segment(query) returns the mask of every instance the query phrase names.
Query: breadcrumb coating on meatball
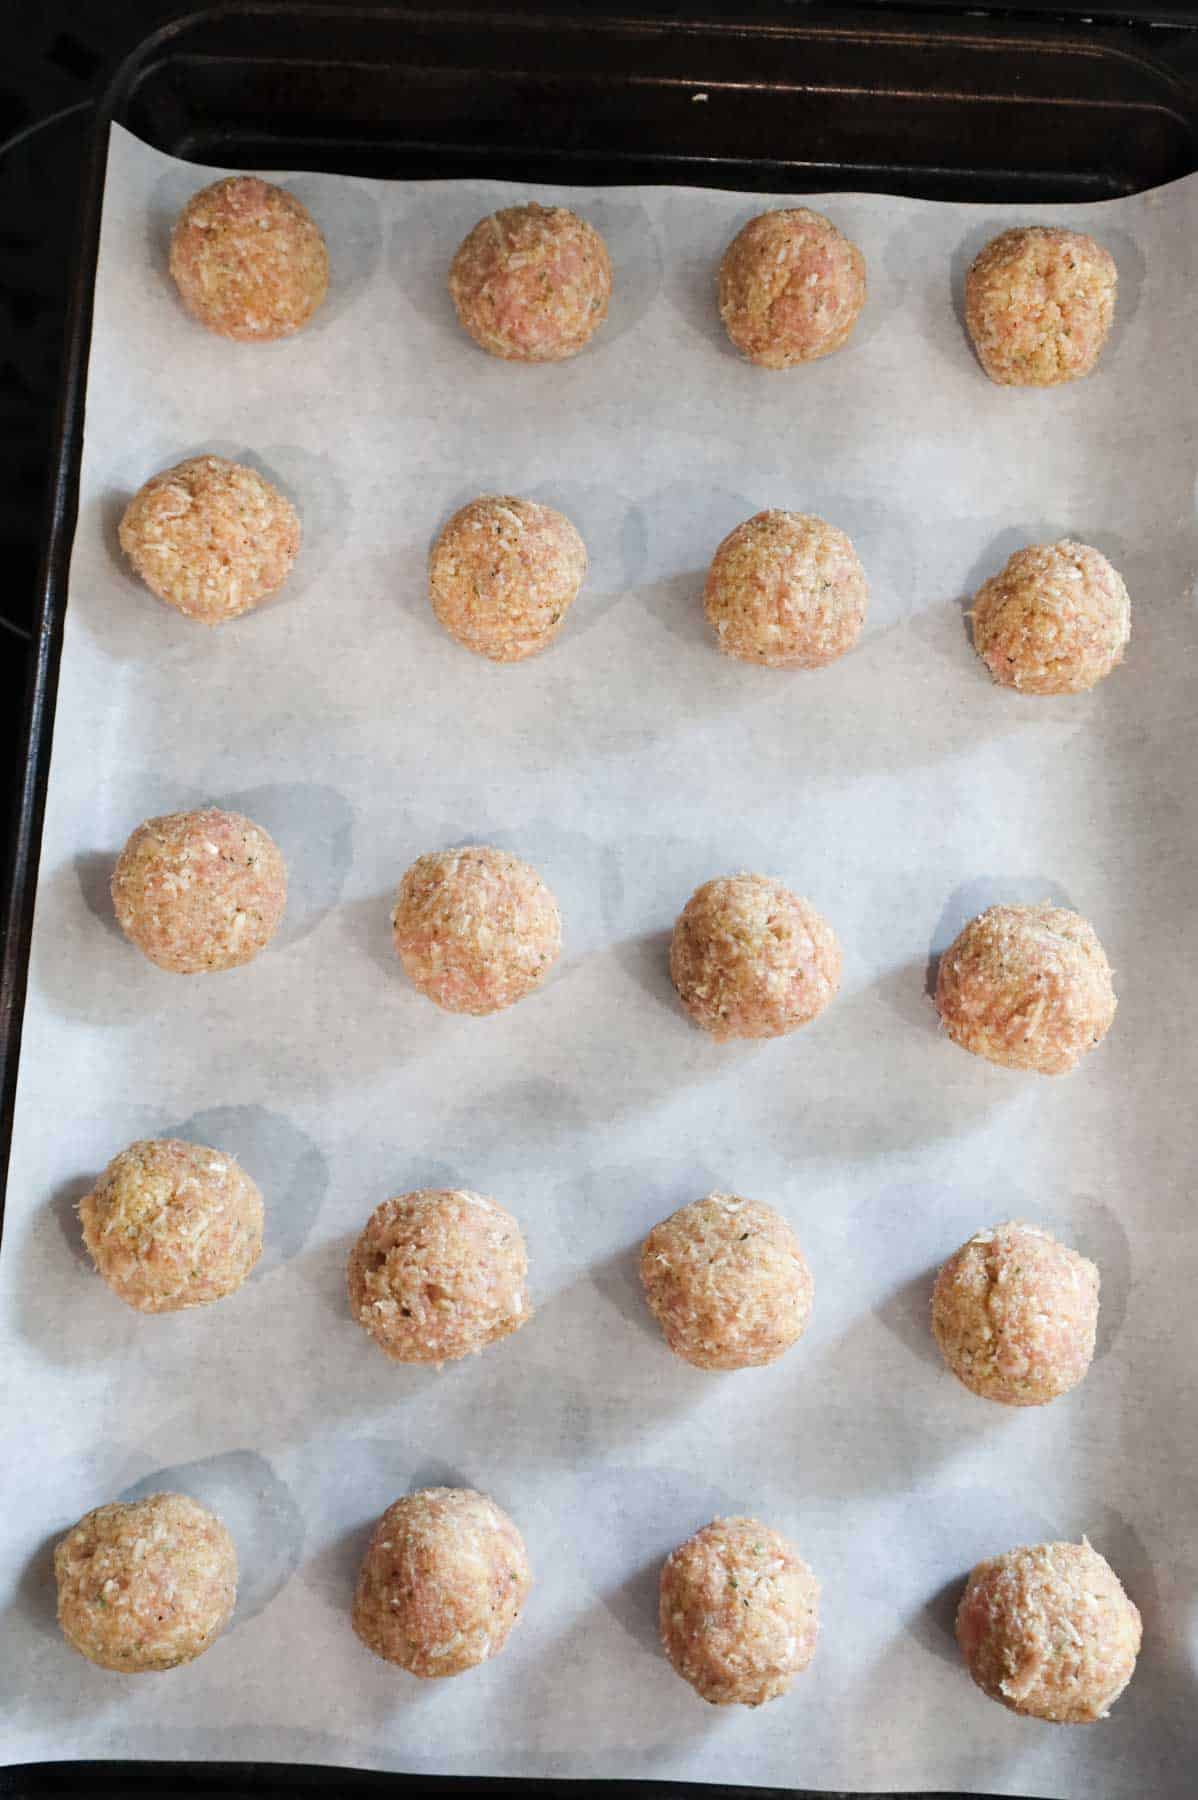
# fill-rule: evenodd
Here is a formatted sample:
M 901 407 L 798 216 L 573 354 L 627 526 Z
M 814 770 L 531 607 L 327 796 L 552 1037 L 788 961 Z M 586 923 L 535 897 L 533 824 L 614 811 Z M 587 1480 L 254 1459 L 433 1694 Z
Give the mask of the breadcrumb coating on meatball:
M 229 1154 L 176 1139 L 136 1141 L 108 1164 L 93 1190 L 78 1203 L 85 1244 L 99 1274 L 126 1305 L 146 1313 L 174 1311 L 210 1303 L 237 1291 L 260 1258 L 264 1218 L 262 1196 L 256 1185 Z
M 241 341 L 271 341 L 293 334 L 307 323 L 326 297 L 329 274 L 328 254 L 323 235 L 305 207 L 289 191 L 254 176 L 232 176 L 221 179 L 193 195 L 181 212 L 172 232 L 169 266 L 184 306 L 201 325 L 220 336 Z
M 301 524 L 292 504 L 254 469 L 208 454 L 188 460 L 149 479 L 129 503 L 119 525 L 119 544 L 143 581 L 161 599 L 186 616 L 212 626 L 244 614 L 282 587 L 293 565 L 301 542 Z
M 263 829 L 240 814 L 210 808 L 152 818 L 137 828 L 120 854 L 112 876 L 111 891 L 117 920 L 126 936 L 149 960 L 168 972 L 183 974 L 221 971 L 249 963 L 272 938 L 281 920 L 286 902 L 286 867 L 279 849 Z
M 751 1517 L 717 1518 L 669 1554 L 660 1577 L 660 1636 L 666 1654 L 677 1673 L 711 1704 L 758 1706 L 785 1693 L 814 1656 L 819 1626 L 819 1583 L 788 1539 Z
M 441 1364 L 476 1353 L 525 1325 L 532 1314 L 526 1287 L 528 1260 L 523 1236 L 515 1218 L 495 1200 L 467 1190 L 418 1190 L 383 1202 L 375 1209 L 351 1251 L 346 1275 L 352 1315 L 389 1357 L 399 1362 Z
M 1105 1717 L 1132 1677 L 1142 1638 L 1140 1615 L 1106 1560 L 1083 1538 L 1082 1543 L 1056 1542 L 1018 1548 L 978 1564 L 970 1574 L 958 1608 L 955 1633 L 969 1673 L 982 1691 L 1014 1712 L 1061 1724 L 1088 1724 Z
M 378 1522 L 359 1574 L 351 1620 L 357 1636 L 375 1655 L 423 1679 L 452 1678 L 501 1653 L 531 1591 L 532 1575 L 523 1538 L 510 1517 L 491 1498 L 470 1489 L 428 1488 L 394 1501 Z
M 1109 963 L 1092 926 L 1077 913 L 1045 902 L 1039 905 L 995 905 L 971 921 L 940 959 L 935 1004 L 950 1038 L 963 1048 L 1001 1066 L 1053 1075 L 1070 1072 L 1103 1039 L 1113 1020 L 1117 1005 Z
M 429 558 L 429 590 L 435 616 L 450 636 L 466 648 L 500 663 L 519 661 L 546 648 L 558 634 L 587 572 L 587 553 L 579 533 L 564 515 L 545 505 L 512 496 L 481 496 L 455 513 L 442 530 Z
M 561 949 L 561 920 L 555 899 L 534 869 L 515 856 L 492 847 L 474 845 L 419 857 L 402 876 L 392 914 L 394 946 L 411 983 L 443 1010 L 482 1016 L 504 1009 L 531 994 L 545 980 Z
M 777 1037 L 798 1029 L 822 1013 L 839 989 L 842 955 L 834 932 L 812 905 L 777 881 L 761 875 L 745 873 L 706 881 L 691 897 L 675 925 L 670 948 L 670 977 L 690 1019 L 718 1040 Z
M 1007 230 L 989 242 L 974 261 L 966 277 L 965 306 L 967 327 L 983 370 L 995 384 L 1046 387 L 1084 377 L 1095 367 L 1113 321 L 1117 283 L 1117 268 L 1109 253 L 1090 236 L 1061 228 L 1033 226 Z
M 977 1233 L 954 1253 L 940 1269 L 932 1292 L 932 1330 L 948 1368 L 973 1394 L 1011 1406 L 1040 1406 L 1075 1388 L 1087 1374 L 1094 1352 L 1098 1316 L 1100 1276 L 1095 1265 L 1039 1227 L 1008 1221 Z
M 1130 600 L 1123 580 L 1105 557 L 1091 547 L 1066 539 L 1054 543 L 1028 546 L 1014 553 L 1001 571 L 983 584 L 974 600 L 971 615 L 975 648 L 997 683 L 1031 694 L 1051 695 L 1089 691 L 1121 662 L 1130 637 Z
M 865 261 L 859 249 L 824 216 L 807 208 L 772 210 L 752 219 L 729 244 L 719 268 L 718 289 L 720 315 L 733 345 L 749 360 L 762 367 L 779 370 L 820 358 L 845 345 L 866 299 Z
M 724 654 L 778 668 L 820 668 L 844 655 L 859 638 L 868 605 L 868 582 L 850 539 L 841 530 L 817 517 L 779 510 L 762 511 L 738 526 L 719 544 L 708 573 L 704 598 L 706 614 Z
M 230 1535 L 219 1518 L 186 1495 L 159 1493 L 138 1501 L 109 1503 L 89 1512 L 61 1539 L 54 1552 L 59 1624 L 69 1644 L 97 1666 L 124 1673 L 165 1671 L 190 1662 L 207 1650 L 228 1623 L 235 1604 L 238 1572 L 236 1552 Z
M 461 324 L 480 347 L 501 359 L 531 362 L 559 361 L 581 352 L 606 317 L 612 286 L 612 265 L 602 236 L 586 221 L 564 207 L 547 208 L 535 203 L 502 209 L 477 223 L 454 255 L 448 279 L 449 290 Z
M 710 1370 L 736 1370 L 773 1363 L 798 1340 L 808 1323 L 814 1294 L 813 1276 L 794 1233 L 782 1217 L 765 1203 L 715 1192 L 681 1208 L 653 1228 L 641 1248 L 640 1273 L 647 1301 L 673 1353 L 697 1367 Z

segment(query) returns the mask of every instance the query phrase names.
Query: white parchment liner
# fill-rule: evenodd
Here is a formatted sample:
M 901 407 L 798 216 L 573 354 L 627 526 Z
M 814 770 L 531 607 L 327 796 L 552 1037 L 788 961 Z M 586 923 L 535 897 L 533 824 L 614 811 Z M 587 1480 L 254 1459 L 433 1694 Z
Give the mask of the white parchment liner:
M 114 132 L 107 179 L 83 470 L 0 1275 L 0 1743 L 4 1757 L 260 1758 L 462 1773 L 669 1777 L 858 1789 L 949 1788 L 1110 1800 L 1191 1795 L 1196 1735 L 1196 1250 L 1192 1131 L 1198 972 L 1195 950 L 1194 298 L 1198 184 L 1098 206 L 1006 209 L 839 195 L 818 202 L 866 253 L 871 298 L 848 351 L 781 375 L 742 364 L 724 342 L 712 297 L 717 256 L 760 198 L 681 189 L 518 190 L 575 205 L 606 234 L 617 273 L 612 315 L 591 350 L 563 366 L 513 367 L 483 356 L 455 325 L 443 273 L 467 227 L 517 191 L 494 183 L 375 183 L 303 173 L 290 183 L 328 232 L 334 287 L 313 328 L 275 347 L 209 337 L 182 313 L 164 268 L 170 220 L 204 175 Z M 55 1630 L 48 1546 L 83 1511 L 114 1496 L 165 1484 L 218 1505 L 239 1543 L 244 1583 L 232 1630 L 197 1664 L 162 1677 L 118 1678 L 70 1653 Z M 1142 1666 L 1108 1723 L 1077 1731 L 1017 1719 L 972 1689 L 950 1639 L 955 1596 L 972 1562 L 1016 1543 L 1086 1533 L 1111 1560 L 1145 1616 Z M 460 1681 L 423 1685 L 367 1655 L 347 1624 L 353 1577 L 372 1519 L 396 1494 L 433 1479 L 481 1485 L 511 1511 L 526 1536 L 538 1585 L 504 1656 Z M 440 1374 L 388 1365 L 349 1318 L 342 1287 L 347 1243 L 380 1198 L 433 1181 L 493 1191 L 525 1225 L 537 1318 L 511 1341 Z M 200 1312 L 146 1319 L 125 1310 L 85 1265 L 71 1208 L 91 1177 L 129 1139 L 178 1131 L 237 1153 L 267 1194 L 268 1252 L 241 1295 Z M 1121 1009 L 1107 1043 L 1070 1079 L 1042 1080 L 988 1067 L 939 1037 L 926 989 L 931 959 L 985 903 L 1052 896 L 1092 918 L 1115 966 Z M 974 1228 L 1013 1214 L 1049 1225 L 1102 1267 L 1100 1353 L 1075 1396 L 1026 1413 L 980 1403 L 942 1371 L 925 1323 L 931 1271 Z M 705 1708 L 655 1647 L 655 1570 L 665 1550 L 715 1513 L 747 1509 L 793 1536 L 824 1584 L 818 1656 L 789 1697 L 756 1713 Z M 773 1369 L 719 1378 L 670 1359 L 641 1306 L 635 1247 L 659 1215 L 715 1186 L 768 1200 L 793 1220 L 817 1276 L 813 1324 Z M 209 801 L 250 812 L 285 848 L 293 893 L 282 938 L 249 969 L 194 981 L 160 974 L 119 938 L 105 894 L 113 856 L 143 816 Z M 567 948 L 542 994 L 489 1021 L 442 1016 L 405 984 L 388 943 L 389 890 L 415 854 L 475 838 L 530 858 L 560 897 Z M 780 876 L 826 912 L 845 945 L 844 991 L 823 1020 L 791 1040 L 720 1048 L 689 1026 L 671 999 L 664 948 L 672 919 L 699 880 L 746 867 Z M 129 494 L 155 470 L 207 448 L 255 462 L 297 500 L 307 537 L 292 581 L 272 606 L 212 634 L 157 605 L 122 566 L 114 528 Z M 820 674 L 770 672 L 719 657 L 701 617 L 702 571 L 730 526 L 765 505 L 822 513 L 851 533 L 873 587 L 859 649 Z M 1093 229 L 1119 263 L 1118 321 L 1097 375 L 1055 392 L 994 389 L 976 367 L 959 319 L 963 269 L 992 231 L 1043 218 Z M 441 634 L 424 597 L 427 546 L 452 507 L 495 488 L 560 505 L 587 540 L 593 572 L 557 646 L 526 666 L 491 667 Z M 1091 696 L 1036 700 L 994 688 L 967 643 L 964 598 L 1020 544 L 1070 533 L 1103 549 L 1128 579 L 1135 621 L 1128 663 Z

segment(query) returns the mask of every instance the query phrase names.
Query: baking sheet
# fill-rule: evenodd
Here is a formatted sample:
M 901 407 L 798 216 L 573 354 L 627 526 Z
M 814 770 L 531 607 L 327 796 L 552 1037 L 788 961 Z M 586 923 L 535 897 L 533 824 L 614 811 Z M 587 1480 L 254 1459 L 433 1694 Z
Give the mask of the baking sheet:
M 2 1467 L 0 1733 L 3 1757 L 248 1758 L 471 1774 L 668 1777 L 868 1790 L 921 1787 L 1105 1799 L 1191 1793 L 1198 1647 L 1191 1113 L 1198 972 L 1191 936 L 1198 738 L 1193 697 L 1195 180 L 1116 204 L 1010 210 L 836 194 L 823 204 L 866 253 L 871 295 L 850 350 L 784 376 L 743 365 L 725 344 L 712 299 L 717 255 L 761 199 L 707 191 L 551 189 L 282 175 L 328 233 L 334 285 L 317 323 L 290 343 L 245 347 L 210 338 L 183 315 L 164 269 L 170 220 L 205 175 L 114 130 L 106 186 L 82 479 L 0 1273 Z M 166 1485 L 217 1505 L 238 1540 L 244 1578 L 233 1628 L 199 1663 L 156 1680 L 113 1677 L 68 1652 L 54 1626 L 49 1546 L 91 1505 Z M 971 1688 L 950 1639 L 955 1596 L 972 1562 L 1019 1542 L 1086 1533 L 1111 1560 L 1145 1616 L 1141 1668 L 1108 1723 L 1083 1732 L 1017 1719 Z M 525 1532 L 538 1585 L 505 1655 L 462 1680 L 424 1685 L 370 1657 L 348 1629 L 353 1577 L 374 1517 L 399 1493 L 431 1481 L 467 1481 L 496 1495 Z M 349 1318 L 342 1287 L 347 1245 L 379 1199 L 430 1182 L 494 1192 L 524 1224 L 537 1318 L 511 1341 L 440 1374 L 388 1365 Z M 152 1319 L 126 1312 L 85 1264 L 72 1206 L 125 1142 L 170 1132 L 233 1150 L 266 1191 L 269 1247 L 246 1290 L 212 1309 Z M 985 903 L 1052 896 L 1092 917 L 1116 968 L 1121 1010 L 1107 1044 L 1072 1078 L 1050 1082 L 989 1067 L 939 1038 L 926 987 L 934 956 Z M 925 1323 L 931 1271 L 973 1229 L 1008 1215 L 1045 1222 L 1100 1263 L 1099 1355 L 1076 1396 L 1026 1413 L 981 1404 L 942 1371 Z M 757 1712 L 704 1707 L 656 1649 L 654 1585 L 662 1554 L 717 1512 L 751 1511 L 793 1536 L 824 1584 L 818 1658 L 788 1697 Z M 715 1377 L 670 1358 L 639 1301 L 635 1251 L 656 1218 L 717 1186 L 771 1201 L 794 1222 L 817 1276 L 815 1316 L 803 1341 L 773 1369 Z M 146 965 L 119 937 L 105 893 L 114 853 L 143 816 L 210 801 L 244 810 L 275 833 L 290 863 L 292 899 L 280 940 L 249 969 L 183 982 Z M 405 984 L 388 944 L 389 891 L 415 854 L 475 838 L 531 859 L 560 897 L 567 948 L 542 994 L 489 1021 L 442 1016 Z M 121 564 L 114 528 L 127 497 L 155 470 L 207 449 L 253 461 L 297 500 L 307 535 L 292 582 L 269 608 L 210 634 L 155 604 Z M 772 1044 L 715 1046 L 673 1004 L 664 955 L 671 920 L 701 879 L 747 867 L 779 875 L 827 913 L 845 946 L 842 996 L 813 1028 Z M 605 232 L 617 271 L 611 318 L 588 353 L 559 367 L 513 368 L 478 353 L 454 323 L 443 272 L 469 225 L 516 194 L 574 204 Z M 869 625 L 855 653 L 817 675 L 745 668 L 716 654 L 701 616 L 702 571 L 730 526 L 768 505 L 819 512 L 851 533 L 873 585 Z M 1118 322 L 1094 379 L 1046 393 L 993 389 L 975 365 L 959 320 L 963 269 L 991 232 L 1042 218 L 1094 228 L 1120 265 Z M 461 651 L 436 628 L 424 594 L 426 548 L 447 513 L 480 490 L 541 497 L 572 516 L 591 550 L 591 576 L 556 647 L 528 665 L 498 669 Z M 1091 696 L 1035 700 L 994 689 L 967 643 L 964 599 L 1019 544 L 1070 533 L 1102 548 L 1127 577 L 1135 619 L 1128 664 Z

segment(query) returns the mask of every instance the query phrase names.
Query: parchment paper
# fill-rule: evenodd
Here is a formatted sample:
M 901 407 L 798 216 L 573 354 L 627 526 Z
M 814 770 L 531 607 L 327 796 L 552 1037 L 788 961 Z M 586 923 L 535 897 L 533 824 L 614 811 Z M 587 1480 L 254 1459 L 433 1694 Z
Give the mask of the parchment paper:
M 1198 1642 L 1192 1097 L 1195 1077 L 1194 308 L 1198 184 L 1098 206 L 1005 209 L 838 195 L 819 203 L 865 250 L 871 297 L 850 350 L 790 375 L 755 371 L 725 346 L 712 299 L 717 255 L 761 199 L 706 191 L 519 189 L 579 207 L 606 235 L 618 273 L 610 320 L 587 353 L 559 367 L 509 367 L 478 352 L 453 321 L 443 273 L 466 228 L 515 192 L 495 182 L 403 184 L 283 174 L 329 234 L 334 289 L 314 327 L 280 346 L 238 346 L 207 335 L 183 314 L 165 272 L 165 235 L 182 200 L 208 177 L 114 132 L 107 180 L 83 472 L 0 1275 L 3 1454 L 0 1675 L 4 1757 L 249 1757 L 455 1773 L 671 1777 L 860 1789 L 951 1788 L 1109 1800 L 1192 1794 Z M 165 1485 L 215 1504 L 238 1540 L 244 1576 L 234 1626 L 197 1664 L 162 1677 L 118 1678 L 70 1653 L 55 1629 L 49 1546 L 88 1507 Z M 1142 1665 L 1107 1724 L 1073 1731 L 1016 1719 L 971 1688 L 950 1638 L 956 1595 L 972 1562 L 1018 1543 L 1085 1534 L 1109 1557 L 1145 1616 Z M 496 1495 L 525 1532 L 538 1585 L 505 1655 L 462 1680 L 423 1685 L 369 1656 L 348 1629 L 351 1586 L 372 1520 L 397 1494 L 430 1481 L 470 1482 Z M 537 1318 L 511 1341 L 440 1374 L 388 1365 L 347 1314 L 346 1247 L 379 1199 L 429 1182 L 468 1185 L 501 1197 L 526 1228 Z M 268 1251 L 245 1291 L 211 1309 L 151 1319 L 124 1310 L 85 1263 L 72 1206 L 107 1159 L 136 1136 L 182 1133 L 238 1154 L 268 1196 Z M 1108 1042 L 1073 1077 L 1051 1081 L 990 1068 L 940 1038 L 926 988 L 933 958 L 985 903 L 1052 896 L 1093 919 L 1116 967 L 1121 1009 Z M 925 1322 L 931 1272 L 972 1230 L 1009 1215 L 1046 1223 L 1102 1267 L 1100 1350 L 1075 1396 L 1025 1413 L 981 1403 L 942 1371 Z M 749 1510 L 793 1536 L 824 1583 L 818 1657 L 789 1697 L 758 1712 L 704 1707 L 657 1650 L 654 1588 L 662 1554 L 716 1513 Z M 663 1213 L 716 1187 L 769 1200 L 794 1222 L 817 1276 L 815 1315 L 805 1339 L 773 1369 L 718 1377 L 671 1359 L 639 1300 L 636 1246 Z M 243 809 L 277 835 L 291 866 L 293 896 L 281 939 L 249 969 L 187 981 L 153 970 L 117 934 L 105 890 L 115 852 L 143 816 L 210 801 Z M 513 848 L 542 870 L 563 908 L 567 949 L 542 994 L 484 1022 L 442 1015 L 406 985 L 388 944 L 390 890 L 415 854 L 474 838 Z M 114 527 L 127 498 L 153 471 L 208 448 L 256 463 L 297 499 L 307 536 L 293 580 L 271 607 L 211 634 L 155 603 L 121 564 Z M 827 913 L 845 945 L 843 994 L 816 1026 L 773 1044 L 717 1047 L 684 1021 L 667 983 L 666 933 L 695 884 L 744 867 L 779 875 Z M 770 504 L 821 513 L 851 533 L 873 584 L 868 630 L 855 652 L 820 674 L 765 672 L 718 656 L 701 617 L 702 571 L 730 526 Z M 994 230 L 1045 217 L 1095 230 L 1120 265 L 1118 323 L 1097 375 L 1056 392 L 996 390 L 979 373 L 958 317 L 964 267 Z M 526 666 L 495 668 L 449 642 L 427 608 L 423 562 L 439 523 L 467 497 L 495 488 L 549 500 L 578 523 L 593 569 L 559 644 Z M 964 600 L 1018 545 L 1070 533 L 1103 549 L 1129 581 L 1135 624 L 1127 665 L 1091 696 L 1036 700 L 995 689 L 967 642 Z

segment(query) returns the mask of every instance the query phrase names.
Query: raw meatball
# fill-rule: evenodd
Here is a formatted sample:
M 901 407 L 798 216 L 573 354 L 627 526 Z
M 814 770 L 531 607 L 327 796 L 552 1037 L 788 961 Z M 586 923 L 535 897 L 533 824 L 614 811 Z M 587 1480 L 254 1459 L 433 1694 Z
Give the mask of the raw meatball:
M 819 1583 L 787 1538 L 749 1517 L 717 1518 L 672 1552 L 663 1566 L 660 1583 L 660 1634 L 669 1662 L 703 1699 L 715 1705 L 739 1704 L 754 1707 L 782 1695 L 813 1658 L 818 1633 Z
M 504 1009 L 532 993 L 546 978 L 561 949 L 561 921 L 555 899 L 533 868 L 509 853 L 486 846 L 467 846 L 453 851 L 424 854 L 413 863 L 401 880 L 391 918 L 395 947 L 408 977 L 421 992 L 444 1010 L 481 1016 Z
M 69 1644 L 97 1666 L 126 1673 L 162 1671 L 190 1662 L 206 1651 L 228 1623 L 235 1603 L 238 1573 L 235 1546 L 223 1523 L 203 1506 L 181 1494 L 158 1493 L 142 1500 L 105 1504 L 86 1514 L 57 1545 L 54 1554 L 59 1624 Z
M 283 584 L 294 562 L 301 540 L 300 521 L 291 503 L 253 469 L 210 454 L 189 460 L 151 478 L 131 500 L 119 524 L 119 543 L 140 576 L 157 596 L 190 618 L 213 626 L 254 608 Z
M 640 1270 L 646 1297 L 672 1352 L 701 1369 L 731 1370 L 773 1363 L 802 1335 L 810 1315 L 815 1288 L 811 1272 L 791 1227 L 770 1207 L 757 1201 L 716 1193 L 685 1206 L 654 1227 L 642 1247 Z
M 1013 1406 L 1041 1405 L 1076 1387 L 1087 1373 L 1094 1351 L 1099 1299 L 1099 1273 L 1095 1265 L 1042 1230 L 1016 1221 L 981 1231 L 958 1249 L 939 1271 L 932 1296 L 932 1329 L 947 1366 L 968 1389 L 982 1397 Z
M 971 1573 L 958 1608 L 955 1633 L 971 1677 L 986 1694 L 1017 1713 L 1063 1724 L 1086 1724 L 1104 1717 L 1131 1679 L 1141 1642 L 1141 1617 L 1106 1560 L 1084 1538 L 1081 1544 L 1058 1542 L 1018 1548 L 978 1564 Z
M 218 335 L 237 340 L 264 341 L 287 337 L 306 324 L 326 297 L 329 273 L 328 254 L 323 236 L 306 208 L 287 191 L 254 176 L 225 177 L 192 196 L 173 227 L 170 251 L 170 271 L 186 308 L 199 323 Z
M 580 352 L 605 319 L 612 287 L 612 267 L 604 239 L 584 220 L 563 207 L 544 208 L 535 202 L 499 211 L 477 223 L 455 253 L 448 279 L 449 291 L 462 326 L 480 347 L 501 359 L 538 362 L 563 360 Z
M 581 537 L 567 517 L 539 503 L 506 496 L 482 496 L 456 512 L 440 533 L 429 560 L 429 589 L 434 613 L 449 635 L 466 648 L 500 663 L 519 661 L 542 650 L 556 637 L 585 577 L 588 557 Z
M 1000 385 L 1050 386 L 1085 376 L 1094 368 L 1109 332 L 1115 309 L 1117 269 L 1109 253 L 1087 235 L 1054 227 L 1029 227 L 1007 230 L 987 244 L 970 267 L 965 283 L 966 324 L 981 365 L 991 380 Z
M 532 1576 L 524 1542 L 514 1522 L 492 1499 L 474 1490 L 439 1487 L 421 1490 L 395 1501 L 380 1518 L 360 1570 L 351 1620 L 358 1637 L 374 1654 L 420 1678 L 449 1678 L 473 1668 L 501 1652 L 531 1590 Z
M 1110 967 L 1092 926 L 1075 912 L 1044 903 L 1037 905 L 995 905 L 971 921 L 940 959 L 935 999 L 940 1018 L 953 1041 L 970 1052 L 1005 1067 L 1054 1074 L 1067 1073 L 1104 1038 L 1117 1008 Z
M 285 910 L 287 884 L 284 858 L 267 832 L 240 814 L 210 808 L 153 818 L 137 828 L 120 854 L 110 883 L 116 917 L 126 936 L 159 968 L 181 974 L 223 970 L 249 963 L 272 938 Z
M 1056 543 L 1030 546 L 1013 554 L 1001 572 L 984 583 L 975 597 L 971 615 L 975 647 L 998 684 L 1035 694 L 1075 693 L 1091 689 L 1120 663 L 1130 637 L 1130 601 L 1124 582 L 1106 558 L 1095 549 L 1066 539 Z
M 842 347 L 847 342 L 866 298 L 865 262 L 860 250 L 823 215 L 805 208 L 770 211 L 751 220 L 732 241 L 721 260 L 718 285 L 720 313 L 729 337 L 740 352 L 757 365 L 777 370 L 816 359 Z
M 493 1199 L 463 1190 L 419 1190 L 383 1202 L 375 1209 L 351 1251 L 347 1273 L 350 1308 L 355 1318 L 389 1357 L 399 1362 L 443 1364 L 476 1352 L 519 1329 L 532 1316 L 526 1289 L 528 1258 L 518 1221 Z
M 759 513 L 734 529 L 718 547 L 708 574 L 705 591 L 705 610 L 724 654 L 778 668 L 819 668 L 839 658 L 856 643 L 865 619 L 869 591 L 865 575 L 850 539 L 839 529 L 814 516 L 773 510 Z
M 777 881 L 761 875 L 743 873 L 706 882 L 692 895 L 675 925 L 670 950 L 670 974 L 677 993 L 691 1019 L 717 1039 L 777 1037 L 799 1029 L 823 1011 L 838 991 L 842 957 L 835 933 L 813 906 Z
M 176 1139 L 138 1141 L 113 1159 L 79 1206 L 85 1244 L 97 1269 L 120 1299 L 136 1310 L 149 1313 L 173 1311 L 213 1302 L 237 1290 L 260 1258 L 263 1234 L 263 1204 L 260 1190 L 230 1155 Z

